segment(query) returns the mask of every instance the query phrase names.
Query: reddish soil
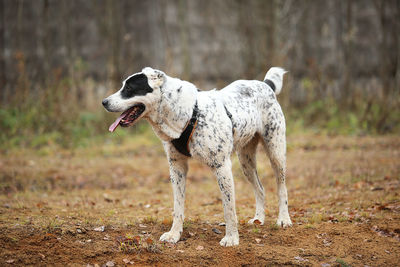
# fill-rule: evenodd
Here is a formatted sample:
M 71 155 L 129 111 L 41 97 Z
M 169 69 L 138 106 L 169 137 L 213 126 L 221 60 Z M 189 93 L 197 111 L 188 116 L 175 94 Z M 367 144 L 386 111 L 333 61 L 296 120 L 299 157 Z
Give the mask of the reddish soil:
M 240 246 L 225 248 L 219 246 L 219 240 L 223 237 L 224 227 L 219 225 L 223 218 L 222 207 L 216 182 L 208 169 L 198 163 L 192 162 L 187 184 L 186 219 L 182 239 L 175 245 L 160 243 L 158 239 L 162 233 L 168 230 L 171 223 L 172 197 L 166 161 L 159 144 L 139 145 L 135 142 L 69 151 L 56 148 L 36 151 L 9 151 L 0 158 L 0 180 L 1 184 L 0 209 L 0 266 L 27 265 L 110 265 L 119 266 L 123 265 L 188 266 L 243 266 L 264 265 L 335 266 L 399 266 L 400 259 L 400 139 L 396 137 L 353 137 L 291 136 L 289 140 L 288 167 L 289 207 L 294 226 L 288 229 L 281 229 L 274 225 L 277 213 L 276 185 L 267 158 L 259 151 L 259 171 L 267 192 L 267 220 L 265 225 L 246 225 L 254 210 L 254 199 L 250 185 L 242 179 L 236 178 L 237 207 L 240 224 Z M 242 177 L 237 161 L 234 156 L 233 175 Z

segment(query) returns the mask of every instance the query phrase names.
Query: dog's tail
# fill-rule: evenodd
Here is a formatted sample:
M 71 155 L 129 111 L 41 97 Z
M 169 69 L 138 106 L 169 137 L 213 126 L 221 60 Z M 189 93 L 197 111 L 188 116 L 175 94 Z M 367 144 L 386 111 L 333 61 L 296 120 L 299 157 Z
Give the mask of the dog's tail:
M 264 81 L 266 83 L 270 86 L 277 96 L 281 91 L 283 82 L 283 75 L 288 72 L 286 71 L 282 68 L 278 67 L 273 67 L 269 69 L 265 76 Z

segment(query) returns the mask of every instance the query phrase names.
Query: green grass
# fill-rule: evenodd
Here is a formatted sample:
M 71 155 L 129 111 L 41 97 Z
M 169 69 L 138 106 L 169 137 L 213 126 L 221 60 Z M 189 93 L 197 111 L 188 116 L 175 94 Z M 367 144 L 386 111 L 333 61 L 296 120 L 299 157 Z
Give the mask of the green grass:
M 337 260 L 336 258 L 336 263 L 337 263 L 342 267 L 351 267 L 351 265 L 346 263 L 345 261 L 339 258 Z
M 132 136 L 145 135 L 152 143 L 156 138 L 149 124 L 143 121 L 132 127 L 134 130 L 118 129 L 112 134 L 108 132 L 108 127 L 118 114 L 107 113 L 100 105 L 100 99 L 98 105 L 82 109 L 83 104 L 75 99 L 70 99 L 68 83 L 60 82 L 60 84 L 44 91 L 41 96 L 31 96 L 24 100 L 15 100 L 0 107 L 0 150 L 8 150 L 13 148 L 26 147 L 39 149 L 50 146 L 60 146 L 66 148 L 87 147 L 100 142 L 123 143 Z M 304 132 L 319 133 L 331 135 L 352 135 L 390 133 L 398 132 L 400 128 L 400 109 L 395 108 L 388 113 L 384 103 L 370 103 L 360 98 L 353 107 L 342 107 L 340 102 L 336 101 L 332 98 L 328 98 L 312 101 L 306 105 L 297 107 L 290 105 L 283 107 L 286 118 L 288 135 Z

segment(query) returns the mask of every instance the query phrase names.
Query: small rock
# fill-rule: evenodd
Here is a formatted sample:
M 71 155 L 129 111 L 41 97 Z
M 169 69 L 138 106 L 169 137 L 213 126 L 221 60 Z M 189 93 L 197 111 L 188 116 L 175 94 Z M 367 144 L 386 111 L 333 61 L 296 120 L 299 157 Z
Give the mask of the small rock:
M 261 239 L 257 238 L 255 240 L 258 245 L 261 241 Z
M 82 234 L 84 232 L 79 228 L 77 229 L 76 230 L 77 233 Z
M 145 208 L 150 208 L 152 206 L 149 204 L 144 205 Z
M 200 251 L 205 249 L 204 248 L 204 247 L 200 245 L 196 247 L 196 250 Z
M 226 226 L 226 223 L 222 222 L 217 225 L 221 226 Z
M 222 232 L 216 228 L 212 228 L 212 231 L 217 234 L 222 234 Z
M 321 263 L 321 266 L 324 267 L 329 267 L 332 266 L 328 263 Z
M 99 232 L 104 232 L 105 230 L 105 226 L 99 226 L 101 227 L 97 227 L 92 230 Z
M 107 267 L 111 267 L 115 266 L 115 263 L 112 261 L 108 261 L 106 264 Z
M 91 243 L 92 241 L 93 240 L 89 239 L 85 241 L 88 243 Z
M 299 256 L 295 256 L 294 259 L 301 262 L 304 261 L 308 261 L 308 260 L 303 258 Z
M 384 251 L 388 254 L 390 254 L 390 251 L 386 250 Z
M 106 234 L 103 239 L 104 240 L 108 241 L 109 239 L 110 241 L 110 236 Z
M 15 262 L 15 259 L 10 259 L 5 262 L 11 264 Z
M 129 260 L 130 259 L 125 259 L 127 258 L 123 259 L 123 262 L 126 264 L 130 264 L 130 265 L 134 264 L 134 262 Z

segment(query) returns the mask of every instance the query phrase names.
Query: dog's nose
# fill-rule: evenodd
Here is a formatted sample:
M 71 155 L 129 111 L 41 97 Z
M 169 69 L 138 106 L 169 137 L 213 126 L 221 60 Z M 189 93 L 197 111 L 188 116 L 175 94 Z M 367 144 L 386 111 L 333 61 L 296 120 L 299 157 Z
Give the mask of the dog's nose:
M 102 104 L 106 109 L 108 107 L 109 103 L 110 102 L 106 99 L 105 98 L 102 102 Z

